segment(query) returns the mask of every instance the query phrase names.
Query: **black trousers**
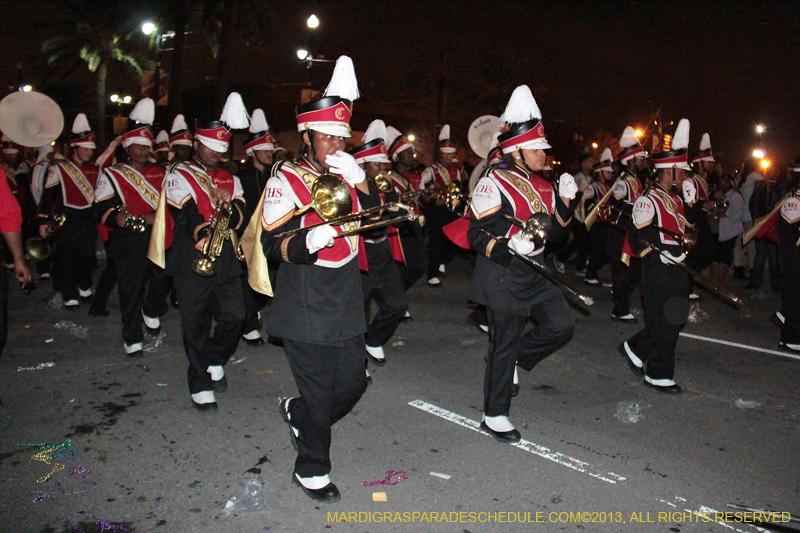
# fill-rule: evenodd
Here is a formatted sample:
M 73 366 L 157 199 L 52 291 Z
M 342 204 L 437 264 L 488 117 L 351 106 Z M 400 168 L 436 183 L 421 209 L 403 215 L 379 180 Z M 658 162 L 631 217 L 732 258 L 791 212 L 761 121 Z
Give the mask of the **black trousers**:
M 573 335 L 575 322 L 566 300 L 558 288 L 552 286 L 542 300 L 531 307 L 530 312 L 537 324 L 523 336 L 523 331 L 529 317 L 516 315 L 487 308 L 490 340 L 484 382 L 484 415 L 489 416 L 508 416 L 511 403 L 511 391 L 515 364 L 529 371 L 537 364 L 566 343 Z
M 79 224 L 71 225 L 68 221 L 59 231 L 55 238 L 55 247 L 53 255 L 53 268 L 54 288 L 61 292 L 65 301 L 78 299 L 79 295 L 78 290 L 88 290 L 92 288 L 93 282 L 92 276 L 96 265 L 96 245 L 97 233 L 94 224 Z
M 443 227 L 450 222 L 449 212 L 446 206 L 441 206 L 431 205 L 426 212 L 428 239 L 428 246 L 427 279 L 440 276 L 439 267 L 442 264 L 448 264 L 452 258 L 453 254 L 453 245 L 443 232 Z
M 408 301 L 405 295 L 400 275 L 391 254 L 391 250 L 388 241 L 375 244 L 366 243 L 369 271 L 361 274 L 365 310 L 368 327 L 365 340 L 367 346 L 383 346 L 391 338 L 408 307 Z M 370 323 L 371 305 L 373 298 L 378 306 L 378 312 Z
M 245 314 L 245 318 L 241 333 L 245 334 L 255 330 L 260 330 L 262 324 L 258 317 L 259 313 L 270 301 L 272 298 L 256 291 L 250 287 L 246 271 L 241 278 L 242 288 L 244 300 Z M 271 282 L 274 288 L 274 270 L 270 267 L 270 274 Z
M 586 238 L 586 247 L 588 250 L 588 262 L 586 274 L 586 279 L 596 279 L 599 270 L 611 260 L 606 248 L 606 242 L 609 231 L 614 231 L 605 224 L 599 223 L 593 225 Z
M 623 316 L 630 313 L 630 297 L 640 283 L 640 259 L 631 256 L 628 267 L 620 260 L 624 238 L 624 233 L 612 227 L 607 233 L 606 250 L 610 257 L 612 269 L 613 297 L 614 307 L 612 313 L 616 316 Z
M 397 263 L 403 285 L 404 292 L 406 291 L 426 272 L 425 260 L 423 252 L 424 243 L 423 232 L 418 220 L 408 224 L 408 226 L 400 231 L 400 236 L 406 263 Z
M 6 272 L 2 272 L 2 276 L 0 276 L 0 355 L 1 357 L 7 341 L 8 333 L 8 281 Z
M 292 423 L 299 431 L 298 443 L 298 454 L 295 464 L 295 473 L 301 477 L 314 477 L 329 474 L 331 469 L 330 454 L 331 426 L 346 415 L 357 403 L 366 387 L 366 377 L 364 369 L 364 335 L 341 342 L 341 346 L 316 345 L 284 339 L 285 350 L 300 396 L 291 401 L 289 406 Z
M 209 277 L 202 277 L 192 272 L 174 277 L 180 304 L 179 308 L 182 324 L 184 348 L 189 361 L 188 376 L 189 389 L 192 394 L 211 390 L 211 376 L 207 371 L 208 366 L 224 366 L 236 350 L 242 330 L 245 315 L 241 279 L 240 275 L 222 277 L 222 273 Z M 210 336 L 212 319 L 215 321 L 214 334 Z
M 122 333 L 124 342 L 129 345 L 143 341 L 143 324 L 142 311 L 149 317 L 160 317 L 168 311 L 167 297 L 170 287 L 169 279 L 165 277 L 161 269 L 148 260 L 147 253 L 151 232 L 136 233 L 126 228 L 112 230 L 107 247 L 111 254 L 118 284 L 118 290 L 123 328 Z
M 627 341 L 629 348 L 644 362 L 646 375 L 652 379 L 674 379 L 675 351 L 681 330 L 685 327 L 689 310 L 690 279 L 687 273 L 677 267 L 663 264 L 654 251 L 650 253 L 655 257 L 645 257 L 641 262 L 645 327 Z
M 800 344 L 800 271 L 796 270 L 782 272 L 782 312 L 785 317 L 785 321 L 781 335 L 781 341 L 787 344 Z
M 576 254 L 575 264 L 581 269 L 586 263 L 589 250 L 586 245 L 588 236 L 585 224 L 573 219 L 570 230 L 572 233 L 572 239 L 568 242 L 557 252 L 556 257 L 560 262 L 565 263 L 569 260 L 572 255 Z
M 106 252 L 106 265 L 99 279 L 92 298 L 91 308 L 98 310 L 105 310 L 107 306 L 107 302 L 111 292 L 117 283 L 117 272 L 115 267 L 113 254 L 109 246 L 109 241 L 105 241 L 104 245 Z

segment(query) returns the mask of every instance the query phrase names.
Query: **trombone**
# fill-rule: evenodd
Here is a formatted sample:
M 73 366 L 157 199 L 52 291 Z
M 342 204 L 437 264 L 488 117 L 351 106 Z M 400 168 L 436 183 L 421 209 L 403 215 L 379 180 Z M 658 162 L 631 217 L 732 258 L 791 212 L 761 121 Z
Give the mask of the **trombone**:
M 659 247 L 647 240 L 642 238 L 638 239 L 644 244 L 657 252 L 664 257 L 674 265 L 686 271 L 694 280 L 725 301 L 735 306 L 743 306 L 744 302 L 734 294 L 730 292 L 709 280 L 701 276 L 697 271 L 681 262 L 674 260 L 671 254 L 665 252 Z M 683 253 L 685 253 L 683 243 L 681 247 Z
M 48 216 L 45 233 L 46 237 L 34 236 L 30 237 L 25 241 L 24 246 L 26 252 L 37 261 L 43 261 L 48 259 L 52 254 L 52 247 L 51 242 L 58 231 L 64 224 L 66 220 L 66 214 L 55 213 Z
M 613 193 L 616 183 L 621 180 L 626 179 L 627 175 L 633 177 L 627 169 L 624 169 L 618 176 L 616 180 L 610 184 L 608 190 L 604 195 L 592 208 L 585 218 L 584 223 L 587 230 L 590 230 L 596 219 L 599 213 L 599 212 L 608 201 Z
M 312 207 L 322 220 L 322 222 L 278 233 L 273 237 L 282 238 L 292 236 L 326 224 L 333 225 L 340 225 L 380 214 L 387 209 L 393 210 L 400 209 L 405 210 L 406 214 L 370 224 L 350 229 L 337 233 L 336 238 L 355 234 L 364 231 L 382 228 L 403 220 L 414 220 L 416 216 L 411 207 L 406 204 L 399 202 L 390 203 L 356 212 L 352 212 L 352 199 L 349 188 L 341 179 L 331 173 L 323 173 L 317 177 L 312 187 Z M 299 215 L 305 214 L 305 209 Z M 384 175 L 384 180 L 388 181 Z
M 521 229 L 523 233 L 533 241 L 537 248 L 543 246 L 552 228 L 552 219 L 544 213 L 539 212 L 534 214 L 525 221 L 503 212 L 503 217 Z M 508 247 L 509 252 L 533 268 L 550 281 L 577 299 L 588 307 L 594 305 L 594 299 L 582 293 L 568 283 L 563 281 L 554 271 L 544 265 L 540 264 L 528 257 L 520 254 Z M 483 229 L 480 230 L 494 241 L 503 242 L 500 238 Z

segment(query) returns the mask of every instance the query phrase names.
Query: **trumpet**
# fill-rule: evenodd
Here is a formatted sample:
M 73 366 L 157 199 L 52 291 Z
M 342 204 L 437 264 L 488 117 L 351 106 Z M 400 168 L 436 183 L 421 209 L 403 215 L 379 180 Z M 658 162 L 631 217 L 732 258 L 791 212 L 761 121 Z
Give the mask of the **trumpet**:
M 142 233 L 146 231 L 146 222 L 144 216 L 134 216 L 128 211 L 127 206 L 123 206 L 122 211 L 125 215 L 125 227 L 130 228 L 133 232 L 138 233 Z
M 394 189 L 390 179 L 387 175 L 381 173 L 374 177 L 374 181 L 377 189 L 381 192 L 386 193 L 393 191 Z
M 335 237 L 340 237 L 388 226 L 402 220 L 414 220 L 416 215 L 410 206 L 401 202 L 390 203 L 356 212 L 352 212 L 352 199 L 349 189 L 343 180 L 331 173 L 323 173 L 317 177 L 312 187 L 312 202 L 311 206 L 323 221 L 315 224 L 278 233 L 273 237 L 280 238 L 292 236 L 326 224 L 339 225 L 370 217 L 379 216 L 386 209 L 394 210 L 399 209 L 406 211 L 404 215 L 340 232 Z M 305 214 L 305 210 L 299 214 Z
M 708 217 L 715 219 L 720 218 L 724 214 L 725 214 L 729 206 L 729 201 L 715 200 L 715 207 L 708 213 Z
M 230 203 L 223 202 L 217 206 L 209 219 L 209 237 L 205 243 L 203 249 L 203 258 L 194 260 L 192 264 L 192 270 L 197 274 L 204 277 L 210 277 L 216 275 L 216 269 L 214 262 L 221 254 L 225 241 L 235 234 L 229 229 L 230 213 Z M 235 251 L 238 247 L 234 242 Z
M 45 232 L 47 237 L 34 236 L 26 239 L 24 247 L 26 252 L 32 257 L 38 261 L 43 261 L 49 258 L 52 254 L 52 246 L 50 242 L 64 224 L 66 220 L 66 215 L 57 213 L 48 216 Z

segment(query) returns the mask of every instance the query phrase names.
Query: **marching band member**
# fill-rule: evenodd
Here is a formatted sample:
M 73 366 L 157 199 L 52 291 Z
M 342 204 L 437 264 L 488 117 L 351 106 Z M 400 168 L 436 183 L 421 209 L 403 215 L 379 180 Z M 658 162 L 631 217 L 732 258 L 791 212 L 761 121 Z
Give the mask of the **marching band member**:
M 447 200 L 441 198 L 427 197 L 427 195 L 422 198 L 428 232 L 428 258 L 427 273 L 428 285 L 434 287 L 441 287 L 441 281 L 438 276 L 446 274 L 446 265 L 452 257 L 452 246 L 442 230 L 445 225 L 453 220 L 454 216 L 446 204 Z M 420 185 L 420 189 L 437 187 L 442 188 L 454 183 L 461 187 L 461 173 L 456 160 L 457 145 L 450 139 L 450 125 L 443 125 L 439 135 L 437 160 L 423 171 Z
M 414 145 L 407 137 L 391 126 L 387 126 L 387 137 L 385 141 L 392 164 L 392 170 L 391 177 L 399 194 L 410 193 L 420 190 L 423 169 L 417 160 Z M 403 241 L 404 262 L 397 262 L 405 292 L 425 273 L 425 261 L 423 253 L 424 241 L 422 228 L 425 220 L 417 197 L 407 203 L 414 208 L 417 219 L 401 226 L 398 230 L 399 238 Z M 406 311 L 405 318 L 411 318 L 410 312 Z
M 189 362 L 188 383 L 194 406 L 201 411 L 218 411 L 215 393 L 223 393 L 228 387 L 223 367 L 236 351 L 244 319 L 244 307 L 241 281 L 242 267 L 235 250 L 233 236 L 242 233 L 251 213 L 246 209 L 240 180 L 221 167 L 219 163 L 229 147 L 232 130 L 248 127 L 247 113 L 238 93 L 230 93 L 219 121 L 197 121 L 195 131 L 194 156 L 191 160 L 173 165 L 168 172 L 159 205 L 148 257 L 156 264 L 166 268 L 166 274 L 173 277 L 179 301 L 184 347 Z M 216 250 L 205 251 L 215 233 L 209 221 L 216 214 L 217 230 L 226 210 L 229 214 L 228 225 L 231 236 L 219 242 L 219 255 L 213 262 L 217 273 L 201 276 L 198 261 L 209 256 Z M 215 322 L 214 335 L 210 336 L 212 318 Z M 164 258 L 164 248 L 170 249 Z M 164 198 L 170 207 L 167 211 Z
M 501 119 L 511 129 L 498 136 L 504 159 L 478 182 L 473 193 L 467 237 L 471 246 L 478 254 L 468 299 L 487 306 L 490 339 L 484 382 L 484 414 L 480 427 L 499 442 L 514 443 L 522 438 L 509 419 L 515 363 L 528 371 L 571 338 L 575 323 L 563 294 L 554 284 L 509 252 L 509 248 L 518 254 L 540 260 L 545 244 L 533 242 L 502 215 L 512 215 L 524 221 L 537 212 L 552 216 L 555 238 L 564 233 L 572 217 L 570 202 L 575 198 L 577 187 L 571 175 L 563 174 L 556 188 L 537 175 L 545 167 L 547 143 L 539 109 L 528 87 L 524 85 L 516 88 Z M 531 314 L 538 324 L 523 336 L 523 330 Z M 482 230 L 487 231 L 499 239 L 489 237 Z
M 91 162 L 96 147 L 95 137 L 84 114 L 80 113 L 75 118 L 69 143 L 72 150 L 69 160 L 59 160 L 50 167 L 39 207 L 39 233 L 42 238 L 49 236 L 52 230 L 51 217 L 59 213 L 67 218 L 55 237 L 52 268 L 54 288 L 62 294 L 65 308 L 76 310 L 79 306 L 78 296 L 85 299 L 92 297 L 93 274 L 96 264 L 95 251 L 97 232 L 91 207 L 95 198 L 94 194 L 99 174 L 99 167 Z
M 608 225 L 600 220 L 598 224 L 594 224 L 588 232 L 586 242 L 588 249 L 588 259 L 585 282 L 590 285 L 599 285 L 598 272 L 603 266 L 609 262 L 609 258 L 606 247 L 609 229 Z M 601 155 L 600 159 L 593 169 L 596 178 L 588 183 L 581 199 L 582 203 L 596 204 L 607 192 L 611 185 L 613 156 L 610 149 L 606 148 Z
M 193 140 L 187 126 L 183 115 L 179 114 L 174 118 L 169 139 L 169 148 L 174 154 L 174 161 L 179 162 L 185 162 L 190 160 L 192 155 Z
M 265 321 L 265 332 L 283 340 L 287 357 L 300 395 L 280 402 L 280 414 L 290 427 L 291 437 L 298 453 L 292 478 L 312 499 L 331 502 L 340 500 L 339 490 L 330 480 L 331 463 L 330 458 L 331 426 L 351 410 L 366 387 L 365 362 L 365 337 L 366 325 L 360 267 L 366 268 L 362 241 L 358 235 L 336 238 L 338 232 L 355 227 L 353 223 L 338 225 L 324 224 L 292 236 L 278 236 L 281 232 L 323 222 L 312 206 L 311 188 L 322 173 L 332 173 L 341 177 L 350 193 L 354 211 L 379 205 L 379 195 L 369 185 L 361 168 L 352 157 L 344 151 L 346 138 L 350 137 L 351 102 L 359 96 L 353 65 L 349 57 L 341 56 L 337 61 L 331 81 L 321 99 L 301 104 L 296 110 L 298 132 L 302 133 L 303 151 L 296 163 L 284 161 L 275 168 L 263 195 L 260 242 L 266 258 L 280 261 L 271 309 Z
M 160 329 L 160 316 L 167 312 L 166 295 L 169 289 L 169 280 L 165 279 L 162 272 L 147 260 L 147 254 L 153 222 L 166 172 L 162 166 L 148 162 L 153 139 L 151 127 L 156 107 L 150 97 L 139 101 L 130 115 L 130 124 L 122 138 L 121 144 L 128 156 L 128 161 L 107 168 L 100 177 L 95 192 L 95 214 L 98 221 L 110 229 L 107 250 L 116 273 L 123 327 L 124 350 L 129 357 L 142 355 L 144 337 L 142 327 L 143 323 L 150 334 L 156 335 Z M 149 280 L 149 290 L 145 290 Z
M 800 352 L 800 247 L 798 243 L 800 239 L 800 189 L 797 185 L 800 175 L 800 159 L 796 159 L 790 168 L 793 174 L 790 180 L 794 186 L 780 207 L 780 216 L 777 221 L 779 234 L 778 251 L 780 269 L 782 277 L 782 313 L 776 314 L 783 318 L 780 345 L 794 352 Z
M 155 163 L 166 169 L 169 166 L 174 154 L 171 151 L 169 145 L 169 135 L 165 130 L 161 130 L 155 138 L 155 143 L 153 146 L 153 152 L 156 159 Z
M 389 341 L 406 312 L 408 305 L 399 271 L 396 265 L 403 262 L 403 249 L 395 227 L 384 227 L 364 234 L 365 251 L 369 270 L 362 273 L 365 313 L 368 324 L 365 340 L 367 353 L 371 361 L 378 366 L 383 366 L 386 361 L 383 346 Z M 353 149 L 349 152 L 365 171 L 367 180 L 378 190 L 382 204 L 396 202 L 399 198 L 393 182 L 388 178 L 390 163 L 384 141 L 387 136 L 386 126 L 382 120 L 375 120 L 369 126 L 362 139 L 363 144 Z M 392 190 L 385 192 L 379 190 L 375 183 L 375 178 L 380 175 L 392 185 Z M 378 305 L 378 312 L 370 323 L 371 302 L 374 299 Z
M 698 232 L 697 244 L 687 257 L 686 264 L 698 272 L 701 272 L 710 266 L 714 260 L 717 243 L 717 237 L 712 231 L 709 220 L 708 213 L 715 208 L 715 203 L 711 198 L 712 190 L 708 179 L 711 175 L 715 162 L 711 146 L 709 133 L 704 133 L 699 146 L 699 152 L 689 159 L 694 167 L 688 179 L 692 180 L 697 190 L 697 199 L 695 219 Z M 700 299 L 693 289 L 690 293 L 690 299 Z
M 632 250 L 641 257 L 641 277 L 645 327 L 619 346 L 620 353 L 637 376 L 643 376 L 645 385 L 664 393 L 679 394 L 682 388 L 674 382 L 675 350 L 680 332 L 684 327 L 688 318 L 690 281 L 688 274 L 674 264 L 684 262 L 685 257 L 679 240 L 692 225 L 692 208 L 695 204 L 697 192 L 693 182 L 687 178 L 691 169 L 686 159 L 689 135 L 689 120 L 681 119 L 672 142 L 672 151 L 656 154 L 652 157 L 656 167 L 656 183 L 637 199 L 633 209 L 627 240 Z M 672 190 L 682 191 L 682 198 Z
M 250 160 L 251 165 L 238 173 L 242 185 L 244 200 L 248 206 L 257 206 L 266 184 L 270 177 L 273 163 L 274 140 L 268 131 L 269 127 L 262 109 L 258 108 L 253 111 L 249 130 L 250 134 L 245 142 L 245 152 Z M 247 276 L 243 276 L 243 287 L 245 302 L 245 321 L 242 335 L 243 339 L 247 344 L 255 346 L 264 344 L 260 331 L 261 323 L 260 312 L 266 305 L 269 299 L 252 288 L 248 283 Z M 275 271 L 271 268 L 270 273 Z
M 640 259 L 631 255 L 627 264 L 619 259 L 622 253 L 625 234 L 621 231 L 609 231 L 607 241 L 607 251 L 611 258 L 614 307 L 611 316 L 612 320 L 636 325 L 638 321 L 630 311 L 630 297 L 640 282 Z M 637 177 L 637 173 L 646 165 L 647 154 L 635 134 L 634 128 L 627 126 L 620 139 L 620 145 L 623 149 L 618 158 L 620 163 L 626 167 L 622 175 L 618 176 L 614 184 L 614 191 L 610 200 L 611 206 L 616 209 L 620 209 L 629 213 L 643 190 L 641 182 Z

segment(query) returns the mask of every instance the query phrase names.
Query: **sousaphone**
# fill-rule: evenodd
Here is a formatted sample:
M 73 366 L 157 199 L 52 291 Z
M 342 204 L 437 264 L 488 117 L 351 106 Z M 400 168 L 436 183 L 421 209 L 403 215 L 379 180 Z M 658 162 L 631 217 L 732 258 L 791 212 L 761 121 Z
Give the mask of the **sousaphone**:
M 39 147 L 48 145 L 60 136 L 64 126 L 64 119 L 62 111 L 56 102 L 49 97 L 41 93 L 33 91 L 17 91 L 8 95 L 0 101 L 0 130 L 14 142 L 22 146 L 31 147 Z
M 495 133 L 500 131 L 503 124 L 498 117 L 490 115 L 484 115 L 474 120 L 469 129 L 468 136 L 468 141 L 471 148 L 478 156 L 485 159 L 492 148 L 491 144 Z

